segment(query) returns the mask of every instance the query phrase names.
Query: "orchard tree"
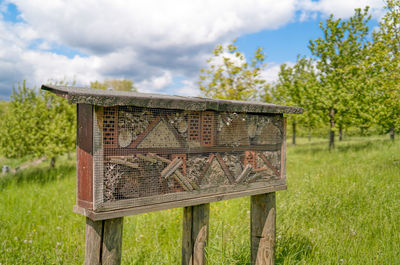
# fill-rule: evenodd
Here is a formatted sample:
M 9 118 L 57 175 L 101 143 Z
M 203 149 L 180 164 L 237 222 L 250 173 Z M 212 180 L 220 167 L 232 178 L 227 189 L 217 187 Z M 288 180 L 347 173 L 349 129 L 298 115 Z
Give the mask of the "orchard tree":
M 262 48 L 259 48 L 255 51 L 254 56 L 248 63 L 245 57 L 238 49 L 233 43 L 226 46 L 218 45 L 213 51 L 213 56 L 207 60 L 208 68 L 204 69 L 201 69 L 200 79 L 198 83 L 201 91 L 204 96 L 212 98 L 235 100 L 248 100 L 255 99 L 259 92 L 263 91 L 268 84 L 266 82 L 261 76 L 262 71 L 265 66 L 264 62 L 265 58 Z
M 93 88 L 106 90 L 107 89 L 115 90 L 120 91 L 137 91 L 137 89 L 135 88 L 132 80 L 124 79 L 119 80 L 117 79 L 107 79 L 103 82 L 95 81 L 90 83 L 90 87 Z
M 395 137 L 395 131 L 400 129 L 400 0 L 388 0 L 385 7 L 387 11 L 380 21 L 379 28 L 374 34 L 374 42 L 370 50 L 370 55 L 368 66 L 369 71 L 373 79 L 372 83 L 375 88 L 375 108 L 374 113 L 376 118 L 376 122 L 390 133 L 390 137 L 393 141 Z
M 21 157 L 29 155 L 37 157 L 44 156 L 51 158 L 51 166 L 54 167 L 56 156 L 75 149 L 76 119 L 76 112 L 74 107 L 68 104 L 66 100 L 46 92 L 41 91 L 37 92 L 36 89 L 28 88 L 25 81 L 13 91 L 9 104 L 7 113 L 2 117 L 0 135 L 0 148 L 6 157 L 13 158 Z
M 367 24 L 370 19 L 368 12 L 369 8 L 367 7 L 363 10 L 359 9 L 355 9 L 355 14 L 348 20 L 335 19 L 332 14 L 326 21 L 324 25 L 321 21 L 320 27 L 323 32 L 323 36 L 309 43 L 309 48 L 317 60 L 318 78 L 320 83 L 319 96 L 316 102 L 316 108 L 320 109 L 324 114 L 324 118 L 330 124 L 329 149 L 334 148 L 334 138 L 338 125 L 349 123 L 354 115 L 355 106 L 360 103 L 356 99 L 365 92 L 363 88 L 363 82 L 359 82 L 364 75 L 363 68 L 363 64 L 369 43 L 367 39 L 369 31 Z
M 319 96 L 317 92 L 319 83 L 318 82 L 313 61 L 304 57 L 298 57 L 296 64 L 292 67 L 285 64 L 281 65 L 277 83 L 272 90 L 272 95 L 275 102 L 286 105 L 303 107 L 305 111 L 301 116 L 294 115 L 290 117 L 292 124 L 292 140 L 294 145 L 296 142 L 296 124 L 299 123 L 308 129 L 309 139 L 310 137 L 311 129 L 317 125 L 320 119 L 319 115 L 319 111 L 315 106 L 316 98 Z

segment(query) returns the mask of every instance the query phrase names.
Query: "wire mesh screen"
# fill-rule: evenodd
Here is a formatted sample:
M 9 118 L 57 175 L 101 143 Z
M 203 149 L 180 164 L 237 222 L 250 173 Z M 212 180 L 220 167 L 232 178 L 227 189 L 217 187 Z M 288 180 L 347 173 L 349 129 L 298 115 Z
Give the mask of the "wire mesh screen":
M 283 179 L 283 158 L 281 150 L 284 132 L 282 115 L 269 115 L 207 111 L 192 111 L 140 108 L 131 106 L 120 106 L 118 107 L 98 107 L 95 112 L 94 159 L 94 210 L 104 210 L 131 207 L 191 198 L 233 190 L 238 191 L 268 185 Z

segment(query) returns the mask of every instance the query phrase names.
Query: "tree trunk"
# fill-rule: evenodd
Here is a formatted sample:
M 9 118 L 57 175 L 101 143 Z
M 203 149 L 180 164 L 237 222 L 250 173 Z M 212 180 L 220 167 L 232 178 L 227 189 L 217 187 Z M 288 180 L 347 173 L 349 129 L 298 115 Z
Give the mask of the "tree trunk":
M 343 130 L 341 122 L 339 125 L 339 141 L 342 141 L 343 139 Z
M 335 110 L 332 108 L 330 112 L 330 133 L 329 146 L 329 150 L 335 149 L 333 148 L 335 147 L 334 145 L 335 131 L 334 133 L 335 121 Z
M 390 134 L 389 132 L 390 136 L 390 138 L 393 142 L 395 139 L 395 131 L 394 127 L 391 127 L 390 130 Z
M 296 122 L 297 121 L 293 120 L 292 125 L 293 133 L 292 137 L 292 141 L 293 145 L 296 145 Z
M 309 128 L 308 131 L 308 140 L 310 143 L 311 139 L 311 128 Z
M 52 157 L 50 161 L 50 168 L 54 168 L 55 166 L 56 161 L 56 157 Z

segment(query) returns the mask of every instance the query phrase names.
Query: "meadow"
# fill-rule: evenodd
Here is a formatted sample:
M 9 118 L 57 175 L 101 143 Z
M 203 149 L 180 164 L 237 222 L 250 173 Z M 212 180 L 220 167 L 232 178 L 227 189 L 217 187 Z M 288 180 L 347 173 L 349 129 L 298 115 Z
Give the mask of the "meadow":
M 348 138 L 337 144 L 336 150 L 328 152 L 326 139 L 314 139 L 310 142 L 300 138 L 296 146 L 288 145 L 287 162 L 287 174 L 288 190 L 277 192 L 277 235 L 276 264 L 400 264 L 400 142 L 391 142 L 386 135 L 362 138 Z M 56 168 L 50 170 L 48 161 L 20 172 L 0 177 L 0 264 L 82 264 L 84 259 L 85 218 L 72 212 L 72 208 L 75 203 L 75 157 L 62 156 L 57 162 Z M 181 248 L 182 209 L 174 209 L 124 218 L 122 264 L 180 264 Z M 208 264 L 249 264 L 250 256 L 249 227 L 249 198 L 241 198 L 211 204 L 210 238 L 207 250 Z M 6 164 L 16 165 L 23 161 L 0 158 L 0 166 Z

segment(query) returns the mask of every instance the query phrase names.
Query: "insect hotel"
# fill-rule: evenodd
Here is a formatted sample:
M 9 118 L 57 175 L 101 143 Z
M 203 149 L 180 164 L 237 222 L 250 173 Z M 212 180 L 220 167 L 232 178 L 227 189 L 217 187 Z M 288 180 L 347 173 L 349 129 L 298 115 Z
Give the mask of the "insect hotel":
M 301 113 L 303 109 L 255 102 L 234 101 L 90 89 L 86 88 L 51 86 L 45 85 L 41 88 L 68 99 L 70 104 L 77 104 L 77 201 L 74 211 L 86 216 L 86 247 L 85 264 L 119 264 L 121 260 L 122 225 L 124 216 L 179 207 L 184 207 L 183 220 L 182 264 L 205 264 L 204 251 L 208 236 L 209 203 L 238 197 L 251 196 L 251 264 L 273 264 L 275 237 L 275 191 L 286 189 L 285 140 L 286 129 L 284 113 Z

